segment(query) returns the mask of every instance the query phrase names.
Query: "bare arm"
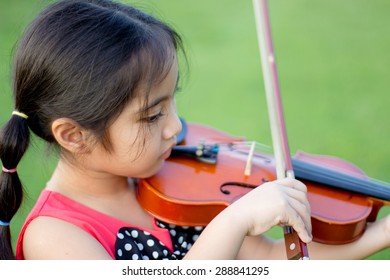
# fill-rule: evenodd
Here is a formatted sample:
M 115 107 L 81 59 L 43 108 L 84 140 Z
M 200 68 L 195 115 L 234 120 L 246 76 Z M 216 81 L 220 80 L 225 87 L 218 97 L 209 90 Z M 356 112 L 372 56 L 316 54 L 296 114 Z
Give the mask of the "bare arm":
M 332 260 L 341 259 L 345 259 L 349 260 L 356 259 L 363 259 L 373 254 L 390 246 L 390 216 L 388 216 L 369 225 L 368 226 L 363 236 L 354 242 L 341 245 L 330 245 L 314 242 L 310 242 L 308 245 L 309 256 L 311 260 L 320 259 Z M 286 255 L 284 241 L 283 239 L 275 240 L 263 236 L 258 237 L 247 237 L 244 241 L 237 257 L 241 259 L 287 259 Z
M 313 259 L 333 259 L 331 260 L 340 259 L 363 259 L 383 249 L 390 247 L 390 215 L 373 223 L 368 226 L 363 236 L 354 242 L 341 245 L 327 245 L 319 243 L 314 243 L 308 245 Z
M 259 236 L 274 226 L 280 224 L 287 223 L 294 228 L 302 240 L 307 242 L 311 241 L 310 211 L 306 195 L 306 187 L 301 183 L 295 180 L 287 179 L 283 180 L 267 183 L 255 189 L 235 202 L 224 210 L 209 224 L 191 249 L 186 255 L 186 259 L 229 259 L 244 258 L 254 256 L 262 258 L 268 255 L 264 251 L 275 252 L 279 250 L 272 250 L 273 242 Z M 253 253 L 251 245 L 261 248 L 259 255 Z
M 84 260 L 111 259 L 111 257 L 98 241 L 86 232 L 76 226 L 61 220 L 49 217 L 38 217 L 29 224 L 25 233 L 23 243 L 23 248 L 25 259 L 51 260 L 49 259 L 59 260 L 64 259 L 77 260 L 86 259 Z

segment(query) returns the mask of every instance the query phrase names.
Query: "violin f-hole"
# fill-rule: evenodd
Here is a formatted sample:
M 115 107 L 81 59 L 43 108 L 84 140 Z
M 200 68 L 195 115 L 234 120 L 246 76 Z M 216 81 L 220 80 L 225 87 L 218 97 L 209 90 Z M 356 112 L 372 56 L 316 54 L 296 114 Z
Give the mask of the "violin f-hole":
M 232 194 L 231 193 L 230 191 L 225 188 L 228 187 L 235 187 L 248 188 L 253 189 L 257 187 L 256 185 L 239 182 L 225 182 L 227 183 L 223 183 L 220 187 L 220 190 L 223 194 L 228 195 Z

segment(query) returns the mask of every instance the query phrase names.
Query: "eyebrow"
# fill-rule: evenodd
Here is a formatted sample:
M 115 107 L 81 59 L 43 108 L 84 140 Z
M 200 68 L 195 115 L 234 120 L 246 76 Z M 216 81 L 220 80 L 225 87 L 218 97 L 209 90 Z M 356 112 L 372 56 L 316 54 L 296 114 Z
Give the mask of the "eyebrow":
M 146 112 L 152 108 L 156 106 L 162 102 L 170 98 L 171 98 L 172 95 L 170 94 L 168 95 L 161 96 L 152 101 L 150 104 L 148 104 L 146 108 L 141 108 L 138 113 Z M 180 75 L 178 74 L 176 82 L 174 89 L 173 94 L 174 95 L 178 87 L 179 79 Z

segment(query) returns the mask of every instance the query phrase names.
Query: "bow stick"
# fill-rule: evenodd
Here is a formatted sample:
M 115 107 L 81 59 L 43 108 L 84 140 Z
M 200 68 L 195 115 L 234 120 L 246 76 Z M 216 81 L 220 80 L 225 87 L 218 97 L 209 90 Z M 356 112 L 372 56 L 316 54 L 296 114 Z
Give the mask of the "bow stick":
M 277 74 L 271 34 L 268 12 L 267 0 L 253 0 L 257 31 L 265 86 L 267 102 L 275 160 L 277 179 L 290 178 L 295 178 L 290 154 L 285 126 L 279 86 Z M 309 259 L 306 243 L 302 242 L 297 234 L 291 226 L 285 224 L 284 229 L 284 235 L 287 257 L 289 259 Z

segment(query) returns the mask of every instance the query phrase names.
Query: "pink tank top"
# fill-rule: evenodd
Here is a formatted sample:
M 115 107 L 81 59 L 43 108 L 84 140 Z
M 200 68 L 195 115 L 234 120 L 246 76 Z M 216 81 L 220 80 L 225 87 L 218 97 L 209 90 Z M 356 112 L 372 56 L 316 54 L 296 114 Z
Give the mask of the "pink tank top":
M 24 259 L 23 250 L 23 239 L 26 228 L 33 219 L 40 216 L 47 216 L 63 220 L 75 225 L 86 231 L 102 244 L 114 260 L 115 258 L 115 244 L 119 230 L 124 227 L 129 227 L 148 232 L 164 244 L 168 249 L 173 250 L 172 240 L 168 229 L 160 228 L 154 221 L 154 229 L 152 230 L 132 225 L 92 209 L 58 193 L 53 191 L 43 190 L 32 210 L 27 217 L 16 244 L 16 259 L 20 260 Z

